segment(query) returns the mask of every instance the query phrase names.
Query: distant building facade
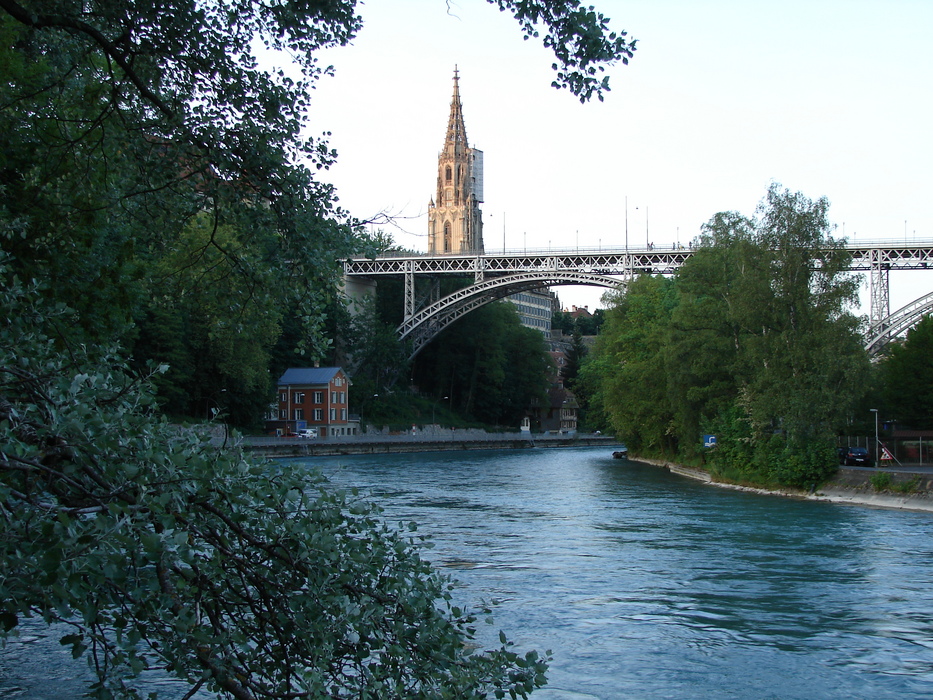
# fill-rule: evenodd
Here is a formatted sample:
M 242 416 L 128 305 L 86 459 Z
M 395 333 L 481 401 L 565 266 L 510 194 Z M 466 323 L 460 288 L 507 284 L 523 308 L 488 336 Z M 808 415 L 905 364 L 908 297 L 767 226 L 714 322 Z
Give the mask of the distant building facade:
M 512 303 L 518 312 L 522 325 L 541 331 L 546 337 L 550 336 L 552 315 L 560 308 L 556 294 L 546 289 L 530 290 L 509 296 L 505 299 Z
M 453 95 L 445 140 L 438 158 L 438 169 L 436 193 L 429 203 L 428 216 L 429 220 L 428 253 L 435 254 L 480 253 L 484 252 L 482 214 L 479 206 L 483 200 L 483 152 L 468 145 L 459 91 L 459 74 L 455 67 Z
M 348 412 L 350 380 L 341 367 L 315 367 L 311 368 L 288 368 L 277 382 L 277 401 L 266 423 L 267 432 L 285 436 L 297 434 L 300 429 L 316 428 L 320 437 L 349 435 L 355 433 L 356 424 L 350 425 Z

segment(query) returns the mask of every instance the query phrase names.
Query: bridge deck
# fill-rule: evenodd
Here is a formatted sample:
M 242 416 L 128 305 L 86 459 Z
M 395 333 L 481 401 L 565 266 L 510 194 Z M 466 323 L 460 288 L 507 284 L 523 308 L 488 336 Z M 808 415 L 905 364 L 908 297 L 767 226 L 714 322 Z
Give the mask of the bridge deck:
M 402 256 L 390 255 L 373 258 L 353 258 L 344 263 L 345 274 L 352 277 L 421 275 L 445 276 L 494 275 L 547 270 L 558 271 L 573 271 L 607 275 L 620 275 L 630 272 L 648 272 L 652 274 L 673 274 L 696 250 L 682 247 L 670 249 L 629 247 L 592 249 L 511 251 L 469 254 L 442 255 L 418 254 Z M 879 266 L 889 270 L 926 269 L 933 264 L 933 241 L 902 242 L 878 241 L 846 245 L 846 249 L 853 253 L 851 271 L 869 271 Z

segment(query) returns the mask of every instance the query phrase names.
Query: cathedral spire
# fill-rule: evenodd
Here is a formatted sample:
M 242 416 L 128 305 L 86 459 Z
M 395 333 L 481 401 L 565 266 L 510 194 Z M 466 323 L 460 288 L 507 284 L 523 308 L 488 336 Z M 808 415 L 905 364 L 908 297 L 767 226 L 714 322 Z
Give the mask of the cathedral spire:
M 457 151 L 461 148 L 466 149 L 468 145 L 459 91 L 459 71 L 455 65 L 454 76 L 454 82 L 453 93 L 445 142 L 444 151 L 452 147 Z
M 429 225 L 428 247 L 431 254 L 481 253 L 483 249 L 481 203 L 483 199 L 483 151 L 469 147 L 464 122 L 459 90 L 459 71 L 455 66 L 453 94 L 444 146 L 438 156 L 438 175 L 436 192 L 429 205 Z

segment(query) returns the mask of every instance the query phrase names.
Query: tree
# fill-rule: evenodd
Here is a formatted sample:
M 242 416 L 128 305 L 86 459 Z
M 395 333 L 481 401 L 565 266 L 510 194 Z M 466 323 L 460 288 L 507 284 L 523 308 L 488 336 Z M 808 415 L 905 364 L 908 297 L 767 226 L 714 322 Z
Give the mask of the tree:
M 239 698 L 314 696 L 478 697 L 490 692 L 524 695 L 542 682 L 543 663 L 502 648 L 470 655 L 471 617 L 450 604 L 448 584 L 420 560 L 412 538 L 385 529 L 372 508 L 288 473 L 276 473 L 231 449 L 214 450 L 178 434 L 158 417 L 152 390 L 126 369 L 125 355 L 136 337 L 157 352 L 136 359 L 173 389 L 162 398 L 180 403 L 189 378 L 202 371 L 191 349 L 206 349 L 213 367 L 247 386 L 259 386 L 261 373 L 296 350 L 318 358 L 331 350 L 327 315 L 339 298 L 340 260 L 379 249 L 314 173 L 331 165 L 335 155 L 325 139 L 304 136 L 309 92 L 326 69 L 317 64 L 316 50 L 349 42 L 362 25 L 353 3 L 205 3 L 95 0 L 74 4 L 0 0 L 0 301 L 0 530 L 4 572 L 0 585 L 3 630 L 8 633 L 26 613 L 66 621 L 76 632 L 65 639 L 77 657 L 90 647 L 100 681 L 95 694 L 105 698 L 148 665 L 156 663 L 185 682 Z M 532 37 L 542 25 L 558 60 L 556 82 L 584 100 L 609 90 L 596 76 L 606 62 L 628 59 L 635 45 L 609 31 L 604 17 L 573 2 L 497 0 Z M 296 347 L 284 350 L 251 333 L 251 325 L 279 326 Z M 260 50 L 284 55 L 298 74 L 258 61 Z M 197 342 L 173 343 L 170 335 L 191 329 Z M 177 361 L 176 376 L 162 375 L 168 357 Z M 223 289 L 232 305 L 222 310 Z
M 582 365 L 588 352 L 583 340 L 579 325 L 575 325 L 572 334 L 570 347 L 566 355 L 566 363 L 560 369 L 560 374 L 565 385 L 570 390 L 575 390 L 576 381 Z
M 521 326 L 515 307 L 507 302 L 487 304 L 465 316 L 447 328 L 417 356 L 413 370 L 415 383 L 429 394 L 449 397 L 450 402 L 463 414 L 488 425 L 518 425 L 524 413 L 535 401 L 542 402 L 552 367 L 543 336 L 539 331 Z
M 908 332 L 904 344 L 892 344 L 888 356 L 882 361 L 881 368 L 884 402 L 887 415 L 896 419 L 901 426 L 922 430 L 933 429 L 933 353 L 933 317 L 925 316 Z
M 584 366 L 582 377 L 588 386 L 595 387 L 592 402 L 600 405 L 612 430 L 623 437 L 633 454 L 639 451 L 674 454 L 677 446 L 668 428 L 673 416 L 666 398 L 667 381 L 663 351 L 666 344 L 670 315 L 676 303 L 674 283 L 662 277 L 640 276 L 628 284 L 626 291 L 610 296 L 611 305 L 606 314 L 606 323 L 597 341 L 594 352 Z
M 6 633 L 25 615 L 66 623 L 73 631 L 61 639 L 77 657 L 87 652 L 98 677 L 96 697 L 131 694 L 132 679 L 146 668 L 160 668 L 191 685 L 236 698 L 347 697 L 480 697 L 497 690 L 523 697 L 542 682 L 546 661 L 531 653 L 521 658 L 505 644 L 485 652 L 470 652 L 473 616 L 452 604 L 451 583 L 420 558 L 414 525 L 406 535 L 387 528 L 374 506 L 335 490 L 322 479 L 246 459 L 236 448 L 221 450 L 179 433 L 155 414 L 153 398 L 145 383 L 131 377 L 109 350 L 74 346 L 60 354 L 46 331 L 74 318 L 63 306 L 51 310 L 4 268 L 3 307 L 11 311 L 0 327 L 0 420 L 3 436 L 0 466 L 0 548 L 5 570 L 0 582 L 0 621 Z
M 857 281 L 847 272 L 849 261 L 845 248 L 830 237 L 826 199 L 813 201 L 772 184 L 754 219 L 732 212 L 717 214 L 704 228 L 701 248 L 684 265 L 664 296 L 647 281 L 636 280 L 611 309 L 593 361 L 586 366 L 584 377 L 602 383 L 598 393 L 612 424 L 637 451 L 664 451 L 696 459 L 701 433 L 718 434 L 718 449 L 706 455 L 711 469 L 730 478 L 797 486 L 822 482 L 835 467 L 833 435 L 844 424 L 868 384 L 869 366 L 858 335 L 858 321 L 847 309 L 856 301 Z

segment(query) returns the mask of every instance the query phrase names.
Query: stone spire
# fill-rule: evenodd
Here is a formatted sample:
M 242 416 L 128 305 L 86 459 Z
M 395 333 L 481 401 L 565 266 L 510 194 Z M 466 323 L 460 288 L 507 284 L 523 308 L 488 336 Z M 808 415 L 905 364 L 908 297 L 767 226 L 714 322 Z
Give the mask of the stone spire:
M 429 205 L 429 253 L 437 254 L 481 253 L 483 249 L 482 226 L 482 216 L 479 205 L 483 200 L 483 152 L 468 145 L 459 90 L 459 72 L 455 66 L 453 94 L 444 145 L 439 153 L 437 187 Z
M 447 130 L 443 151 L 449 156 L 462 153 L 468 147 L 468 143 L 459 91 L 459 71 L 455 65 L 454 76 L 454 84 Z

